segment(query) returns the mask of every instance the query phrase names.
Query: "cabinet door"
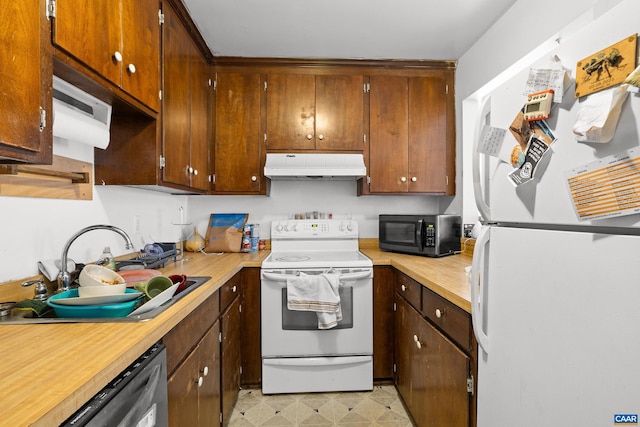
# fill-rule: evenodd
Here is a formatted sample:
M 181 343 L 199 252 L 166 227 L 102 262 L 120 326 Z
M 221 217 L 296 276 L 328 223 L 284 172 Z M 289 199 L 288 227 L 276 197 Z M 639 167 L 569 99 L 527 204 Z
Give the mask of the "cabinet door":
M 227 424 L 238 396 L 239 389 L 240 353 L 240 298 L 236 298 L 229 306 L 223 314 L 221 318 L 222 322 L 221 326 L 222 334 L 221 384 L 223 424 Z
M 260 281 L 260 268 L 244 268 L 242 271 L 242 282 L 241 301 L 243 309 L 241 312 L 241 323 L 242 327 L 241 342 L 242 371 L 240 380 L 241 385 L 260 386 L 261 382 L 261 371 L 262 367 L 261 362 L 261 314 L 260 300 L 261 296 Z
M 45 13 L 45 2 L 41 0 L 29 0 L 25 1 L 4 1 L 0 13 L 0 23 L 2 30 L 0 37 L 0 116 L 3 122 L 0 128 L 0 163 L 16 161 L 35 163 L 52 163 L 52 125 L 53 121 L 51 103 L 52 68 L 49 35 L 49 25 Z M 41 131 L 41 110 L 46 113 L 46 125 Z
M 318 75 L 315 79 L 316 90 L 315 111 L 315 150 L 335 151 L 340 150 L 363 150 L 363 100 L 364 96 L 363 89 L 363 76 L 348 76 Z
M 120 87 L 121 81 L 121 63 L 116 58 L 119 54 L 121 58 L 123 47 L 121 41 L 121 8 L 120 1 L 104 0 L 57 0 L 54 36 L 55 44 L 104 77 Z
M 467 390 L 467 379 L 469 375 L 470 358 L 438 331 L 427 321 L 420 317 L 421 324 L 419 335 L 421 347 L 417 352 L 421 355 L 415 359 L 420 365 L 414 376 L 425 380 L 414 388 L 414 401 L 416 410 L 420 411 L 415 417 L 420 426 L 436 427 L 445 425 L 452 427 L 469 427 L 470 417 L 470 396 Z
M 210 75 L 209 66 L 205 59 L 201 54 L 195 47 L 191 59 L 191 68 L 190 72 L 191 84 L 190 145 L 190 158 L 189 163 L 190 181 L 189 183 L 190 187 L 202 190 L 208 190 L 210 185 L 208 177 L 209 165 L 209 153 L 212 148 L 209 126 Z
M 407 406 L 411 411 L 412 405 L 412 392 L 412 381 L 411 362 L 415 344 L 412 331 L 410 330 L 411 324 L 411 314 L 412 308 L 401 296 L 395 295 L 396 310 L 394 316 L 394 348 L 395 372 L 394 377 L 396 386 L 400 395 Z
M 267 78 L 267 147 L 271 150 L 282 150 L 286 149 L 299 150 L 313 150 L 315 146 L 315 75 L 289 74 L 269 74 Z
M 219 339 L 220 327 L 220 321 L 216 321 L 211 328 L 203 338 L 198 349 L 200 362 L 198 367 L 199 373 L 203 378 L 199 391 L 198 409 L 200 422 L 199 426 L 220 426 L 221 403 L 220 380 L 220 343 Z M 184 425 L 192 425 L 185 423 Z
M 445 193 L 447 189 L 447 152 L 451 145 L 448 140 L 447 131 L 448 120 L 447 113 L 447 88 L 445 79 L 438 77 L 410 77 L 409 82 L 409 134 L 408 159 L 409 163 L 408 176 L 408 190 L 412 192 Z
M 169 426 L 173 427 L 188 426 L 196 426 L 199 424 L 198 407 L 198 387 L 199 357 L 196 348 L 173 373 L 168 379 L 167 387 L 168 397 Z
M 380 193 L 406 192 L 408 188 L 407 175 L 409 154 L 408 149 L 408 81 L 406 77 L 392 76 L 370 76 L 370 153 L 369 163 L 370 191 Z
M 261 161 L 262 133 L 260 123 L 260 107 L 262 88 L 260 74 L 218 72 L 216 79 L 215 170 L 215 191 L 226 192 L 255 193 L 260 191 L 262 182 Z
M 123 89 L 143 102 L 156 111 L 159 111 L 160 63 L 160 27 L 158 14 L 159 8 L 158 0 L 122 0 L 122 11 L 123 67 L 121 85 Z M 101 27 L 96 27 L 100 31 Z
M 373 283 L 374 293 L 373 297 L 374 311 L 375 315 L 373 319 L 373 339 L 374 343 L 373 356 L 373 362 L 374 380 L 388 379 L 393 377 L 393 346 L 392 346 L 394 330 L 393 329 L 393 281 L 394 275 L 392 267 L 374 266 L 374 276 Z

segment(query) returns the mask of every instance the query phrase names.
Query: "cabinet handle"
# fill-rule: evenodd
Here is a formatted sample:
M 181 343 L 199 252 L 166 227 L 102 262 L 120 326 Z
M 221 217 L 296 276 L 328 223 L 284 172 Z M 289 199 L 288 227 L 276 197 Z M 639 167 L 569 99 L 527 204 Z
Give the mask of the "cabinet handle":
M 115 51 L 113 55 L 113 57 L 116 61 L 117 62 L 122 62 L 123 56 L 122 58 L 122 54 L 118 51 Z
M 416 182 L 417 180 L 417 176 L 416 178 L 415 176 L 411 178 L 412 183 L 413 182 Z
M 130 74 L 134 74 L 136 72 L 136 68 L 134 64 L 129 64 L 127 67 L 127 69 Z
M 203 376 L 207 376 L 208 374 L 208 370 L 209 372 L 208 366 L 205 366 L 202 370 L 201 372 Z
M 401 285 L 401 289 L 403 292 L 406 291 L 406 287 L 403 283 L 403 285 Z
M 306 136 L 307 140 L 311 140 L 313 138 L 312 134 L 309 134 Z
M 443 311 L 439 310 L 441 309 L 436 309 L 435 312 L 435 314 L 437 318 L 441 318 L 443 314 Z
M 255 175 L 251 177 L 251 181 L 254 182 L 258 181 L 257 180 L 257 175 L 256 177 Z
M 203 383 L 204 380 L 202 376 L 200 376 L 197 381 L 196 384 L 197 382 L 198 387 L 200 387 L 204 384 Z
M 319 140 L 323 140 L 324 138 L 324 137 L 321 133 L 318 137 Z
M 231 290 L 232 290 L 233 293 L 235 293 L 237 289 L 238 288 L 234 285 Z
M 403 176 L 403 177 L 400 178 L 401 182 L 406 182 L 407 180 L 407 178 Z

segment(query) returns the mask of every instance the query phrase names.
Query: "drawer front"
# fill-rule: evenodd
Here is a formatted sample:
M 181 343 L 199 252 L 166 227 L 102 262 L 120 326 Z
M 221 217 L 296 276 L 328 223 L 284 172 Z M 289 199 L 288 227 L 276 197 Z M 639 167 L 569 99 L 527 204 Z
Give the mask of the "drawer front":
M 419 311 L 421 310 L 421 294 L 423 286 L 419 283 L 405 275 L 399 272 L 395 281 L 395 291 L 399 294 L 403 296 L 411 305 Z
M 471 352 L 471 341 L 472 333 L 471 318 L 470 314 L 425 287 L 422 293 L 422 313 L 463 349 L 467 352 Z
M 192 350 L 202 338 L 206 332 L 215 322 L 218 318 L 220 313 L 219 309 L 220 301 L 219 292 L 215 292 L 163 337 L 162 341 L 167 346 L 167 373 L 170 374 Z
M 239 272 L 234 277 L 225 283 L 220 289 L 220 312 L 223 312 L 236 297 L 240 295 L 241 275 Z

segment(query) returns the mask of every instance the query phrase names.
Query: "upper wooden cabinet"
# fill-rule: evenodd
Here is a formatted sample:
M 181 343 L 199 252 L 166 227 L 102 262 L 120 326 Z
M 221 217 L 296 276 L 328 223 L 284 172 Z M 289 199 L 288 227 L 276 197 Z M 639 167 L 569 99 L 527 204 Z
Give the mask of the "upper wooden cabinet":
M 163 42 L 163 108 L 162 112 L 163 144 L 163 181 L 205 192 L 209 189 L 208 163 L 210 142 L 209 133 L 209 119 L 210 77 L 209 66 L 179 16 L 170 6 L 164 9 Z
M 0 10 L 0 24 L 2 28 L 0 36 L 0 113 L 3 123 L 0 127 L 0 163 L 35 163 L 52 164 L 52 126 L 53 122 L 51 94 L 52 74 L 51 47 L 49 39 L 49 24 L 46 17 L 46 6 L 44 0 L 27 0 L 16 2 L 5 2 Z
M 261 127 L 261 104 L 263 89 L 262 78 L 259 73 L 246 73 L 224 72 L 219 71 L 216 74 L 215 95 L 215 143 L 213 164 L 214 184 L 214 191 L 224 193 L 259 194 L 265 194 L 266 186 L 263 170 L 264 163 L 263 134 Z
M 455 194 L 455 122 L 453 106 L 453 71 L 442 71 L 426 76 L 406 76 L 378 75 L 370 77 L 370 139 L 368 171 L 369 177 L 368 193 L 423 193 L 449 195 Z
M 160 105 L 159 95 L 160 73 L 160 24 L 158 0 L 94 0 L 90 1 L 78 0 L 57 0 L 53 41 L 57 48 L 62 50 L 75 58 L 81 63 L 143 103 L 155 111 L 159 111 Z
M 300 74 L 281 74 L 276 73 L 267 75 L 267 125 L 266 138 L 268 150 L 363 151 L 364 128 L 364 84 L 362 75 L 322 75 Z

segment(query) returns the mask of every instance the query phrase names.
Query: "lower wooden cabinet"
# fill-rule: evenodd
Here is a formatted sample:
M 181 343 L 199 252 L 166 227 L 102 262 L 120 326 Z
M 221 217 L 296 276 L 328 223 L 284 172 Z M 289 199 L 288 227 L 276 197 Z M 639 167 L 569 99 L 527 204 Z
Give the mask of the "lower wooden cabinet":
M 262 379 L 261 340 L 261 314 L 260 300 L 261 296 L 260 285 L 260 268 L 244 268 L 242 271 L 242 282 L 241 303 L 242 307 L 240 324 L 242 329 L 240 338 L 241 346 L 241 353 L 242 365 L 240 381 L 242 387 L 260 387 Z
M 235 298 L 221 316 L 222 339 L 221 352 L 221 367 L 222 421 L 224 425 L 228 424 L 234 406 L 238 396 L 240 383 L 240 298 Z
M 394 332 L 395 366 L 394 379 L 399 393 L 408 409 L 416 425 L 431 427 L 441 426 L 454 427 L 472 427 L 473 390 L 468 388 L 473 384 L 473 356 L 465 352 L 407 301 L 402 294 L 396 291 L 395 298 Z
M 394 271 L 392 267 L 382 266 L 374 266 L 373 291 L 374 316 L 373 321 L 373 374 L 374 380 L 379 381 L 390 380 L 393 376 L 393 339 L 394 335 L 393 322 L 393 287 Z

